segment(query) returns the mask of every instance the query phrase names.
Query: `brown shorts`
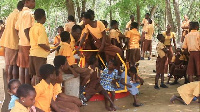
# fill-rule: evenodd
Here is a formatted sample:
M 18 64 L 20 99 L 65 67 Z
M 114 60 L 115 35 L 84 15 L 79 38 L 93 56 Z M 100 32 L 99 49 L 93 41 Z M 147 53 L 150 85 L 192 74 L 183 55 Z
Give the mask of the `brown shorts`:
M 32 56 L 30 56 L 29 59 L 29 73 L 31 76 L 35 75 L 40 77 L 40 75 L 39 70 L 41 66 L 47 63 L 47 58 L 38 57 Z
M 18 50 L 7 48 L 5 48 L 5 64 L 8 65 L 16 65 L 17 63 Z
M 18 57 L 17 61 L 17 65 L 22 68 L 29 68 L 29 55 L 30 51 L 29 53 L 30 49 L 30 46 L 19 46 Z
M 165 64 L 167 57 L 166 56 L 162 58 L 158 57 L 157 56 L 156 65 L 156 73 L 159 74 L 164 74 Z
M 145 38 L 144 43 L 143 50 L 146 51 L 151 51 L 152 49 L 152 40 L 146 40 Z
M 190 75 L 200 75 L 200 51 L 190 51 L 189 62 L 188 61 L 187 74 Z
M 138 48 L 139 49 L 135 48 L 137 49 L 129 49 L 129 56 L 127 57 L 129 57 L 128 61 L 131 62 L 138 62 L 139 61 L 141 56 L 140 55 L 140 49 Z

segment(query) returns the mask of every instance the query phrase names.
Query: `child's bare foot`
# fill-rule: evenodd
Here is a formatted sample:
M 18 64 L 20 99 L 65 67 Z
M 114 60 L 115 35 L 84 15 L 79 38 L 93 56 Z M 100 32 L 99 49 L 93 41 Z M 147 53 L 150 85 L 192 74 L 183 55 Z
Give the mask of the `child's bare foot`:
M 108 106 L 104 108 L 106 108 L 106 110 L 111 111 L 112 111 L 112 108 Z
M 170 102 L 174 104 L 174 102 L 176 98 L 176 96 L 174 95 L 170 98 Z

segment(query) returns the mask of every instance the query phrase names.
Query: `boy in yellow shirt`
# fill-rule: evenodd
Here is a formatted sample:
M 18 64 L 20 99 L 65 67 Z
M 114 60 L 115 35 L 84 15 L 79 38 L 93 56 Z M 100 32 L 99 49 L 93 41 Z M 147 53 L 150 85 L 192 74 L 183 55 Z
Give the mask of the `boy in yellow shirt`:
M 42 9 L 36 9 L 34 13 L 35 20 L 38 22 L 34 24 L 30 30 L 29 34 L 30 38 L 30 45 L 31 45 L 29 61 L 29 72 L 32 77 L 33 75 L 32 81 L 32 85 L 36 85 L 41 79 L 39 73 L 39 69 L 42 65 L 46 64 L 47 60 L 47 57 L 50 51 L 50 48 L 48 38 L 45 29 L 46 28 L 42 25 L 44 24 L 46 20 L 45 11 Z
M 20 12 L 19 17 L 15 25 L 15 29 L 18 31 L 19 39 L 19 48 L 18 55 L 17 64 L 19 67 L 19 73 L 20 81 L 24 79 L 26 79 L 23 81 L 27 84 L 30 84 L 29 65 L 29 58 L 30 42 L 29 31 L 30 29 L 33 25 L 35 21 L 33 16 L 32 15 L 31 9 L 34 9 L 35 7 L 35 0 L 23 0 L 24 4 L 24 6 L 21 13 Z
M 60 45 L 61 41 L 60 35 L 64 30 L 65 29 L 61 26 L 60 25 L 57 29 L 58 34 L 54 39 L 54 43 L 53 43 L 55 47 L 58 47 Z
M 22 1 L 19 1 L 17 5 L 17 9 L 14 9 L 14 10 L 8 17 L 6 21 L 7 21 L 7 23 L 3 34 L 1 40 L 0 46 L 3 46 L 5 49 L 5 62 L 6 66 L 8 66 L 7 82 L 8 82 L 12 79 L 18 79 L 19 75 L 18 71 L 17 62 L 18 48 L 19 38 L 15 29 L 15 25 L 17 21 L 18 17 L 18 16 L 24 5 Z

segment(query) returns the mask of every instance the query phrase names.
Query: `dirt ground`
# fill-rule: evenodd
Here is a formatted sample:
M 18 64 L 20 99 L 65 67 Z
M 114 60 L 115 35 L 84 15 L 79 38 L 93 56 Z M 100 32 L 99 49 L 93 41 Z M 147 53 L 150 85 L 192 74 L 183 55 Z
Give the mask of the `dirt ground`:
M 166 89 L 161 88 L 160 90 L 156 90 L 152 87 L 154 86 L 154 81 L 155 73 L 152 72 L 155 68 L 155 59 L 157 58 L 152 58 L 152 60 L 148 60 L 140 61 L 139 71 L 141 71 L 139 73 L 144 80 L 145 81 L 144 85 L 140 87 L 140 93 L 138 96 L 138 100 L 145 105 L 138 107 L 134 107 L 132 106 L 133 100 L 132 96 L 130 95 L 124 98 L 119 99 L 114 101 L 117 107 L 117 112 L 200 112 L 200 104 L 195 101 L 196 102 L 193 102 L 189 105 L 184 105 L 178 102 L 175 102 L 175 104 L 171 104 L 169 100 L 170 98 L 173 94 L 177 94 L 177 87 L 181 86 L 183 84 L 184 80 L 182 78 L 179 82 L 180 84 L 172 86 L 168 85 L 170 87 Z M 88 102 L 88 105 L 86 106 L 81 107 L 81 112 L 106 112 L 103 101 L 98 101 L 94 102 Z M 0 56 L 0 70 L 1 68 L 0 75 L 0 107 L 1 107 L 4 96 L 2 75 L 2 68 L 4 68 L 4 58 Z M 53 57 L 53 55 L 52 55 L 48 57 L 48 63 L 52 63 Z M 167 78 L 164 79 L 167 80 Z

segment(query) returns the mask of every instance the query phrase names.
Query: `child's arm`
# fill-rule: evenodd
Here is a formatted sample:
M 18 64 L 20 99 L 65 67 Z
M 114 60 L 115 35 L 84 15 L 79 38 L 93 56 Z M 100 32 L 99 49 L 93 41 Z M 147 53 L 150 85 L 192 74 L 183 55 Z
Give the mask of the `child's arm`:
M 50 47 L 45 44 L 38 44 L 38 46 L 39 46 L 46 51 L 50 51 Z
M 200 95 L 199 93 L 198 99 L 198 103 L 200 103 Z
M 144 81 L 141 77 L 137 75 L 138 79 L 139 77 L 140 83 L 142 86 L 144 82 Z
M 70 65 L 69 67 L 68 67 L 70 71 L 71 71 L 74 76 L 74 78 L 78 77 L 78 75 Z
M 57 112 L 65 112 L 65 110 L 58 107 L 55 101 L 52 99 L 51 102 L 51 107 Z
M 31 28 L 28 28 L 24 30 L 25 35 L 30 42 L 30 40 L 29 33 L 30 29 Z
M 128 84 L 125 83 L 125 79 L 123 77 L 120 81 L 120 83 L 124 85 L 125 86 L 126 86 L 130 88 L 132 88 L 132 86 Z

